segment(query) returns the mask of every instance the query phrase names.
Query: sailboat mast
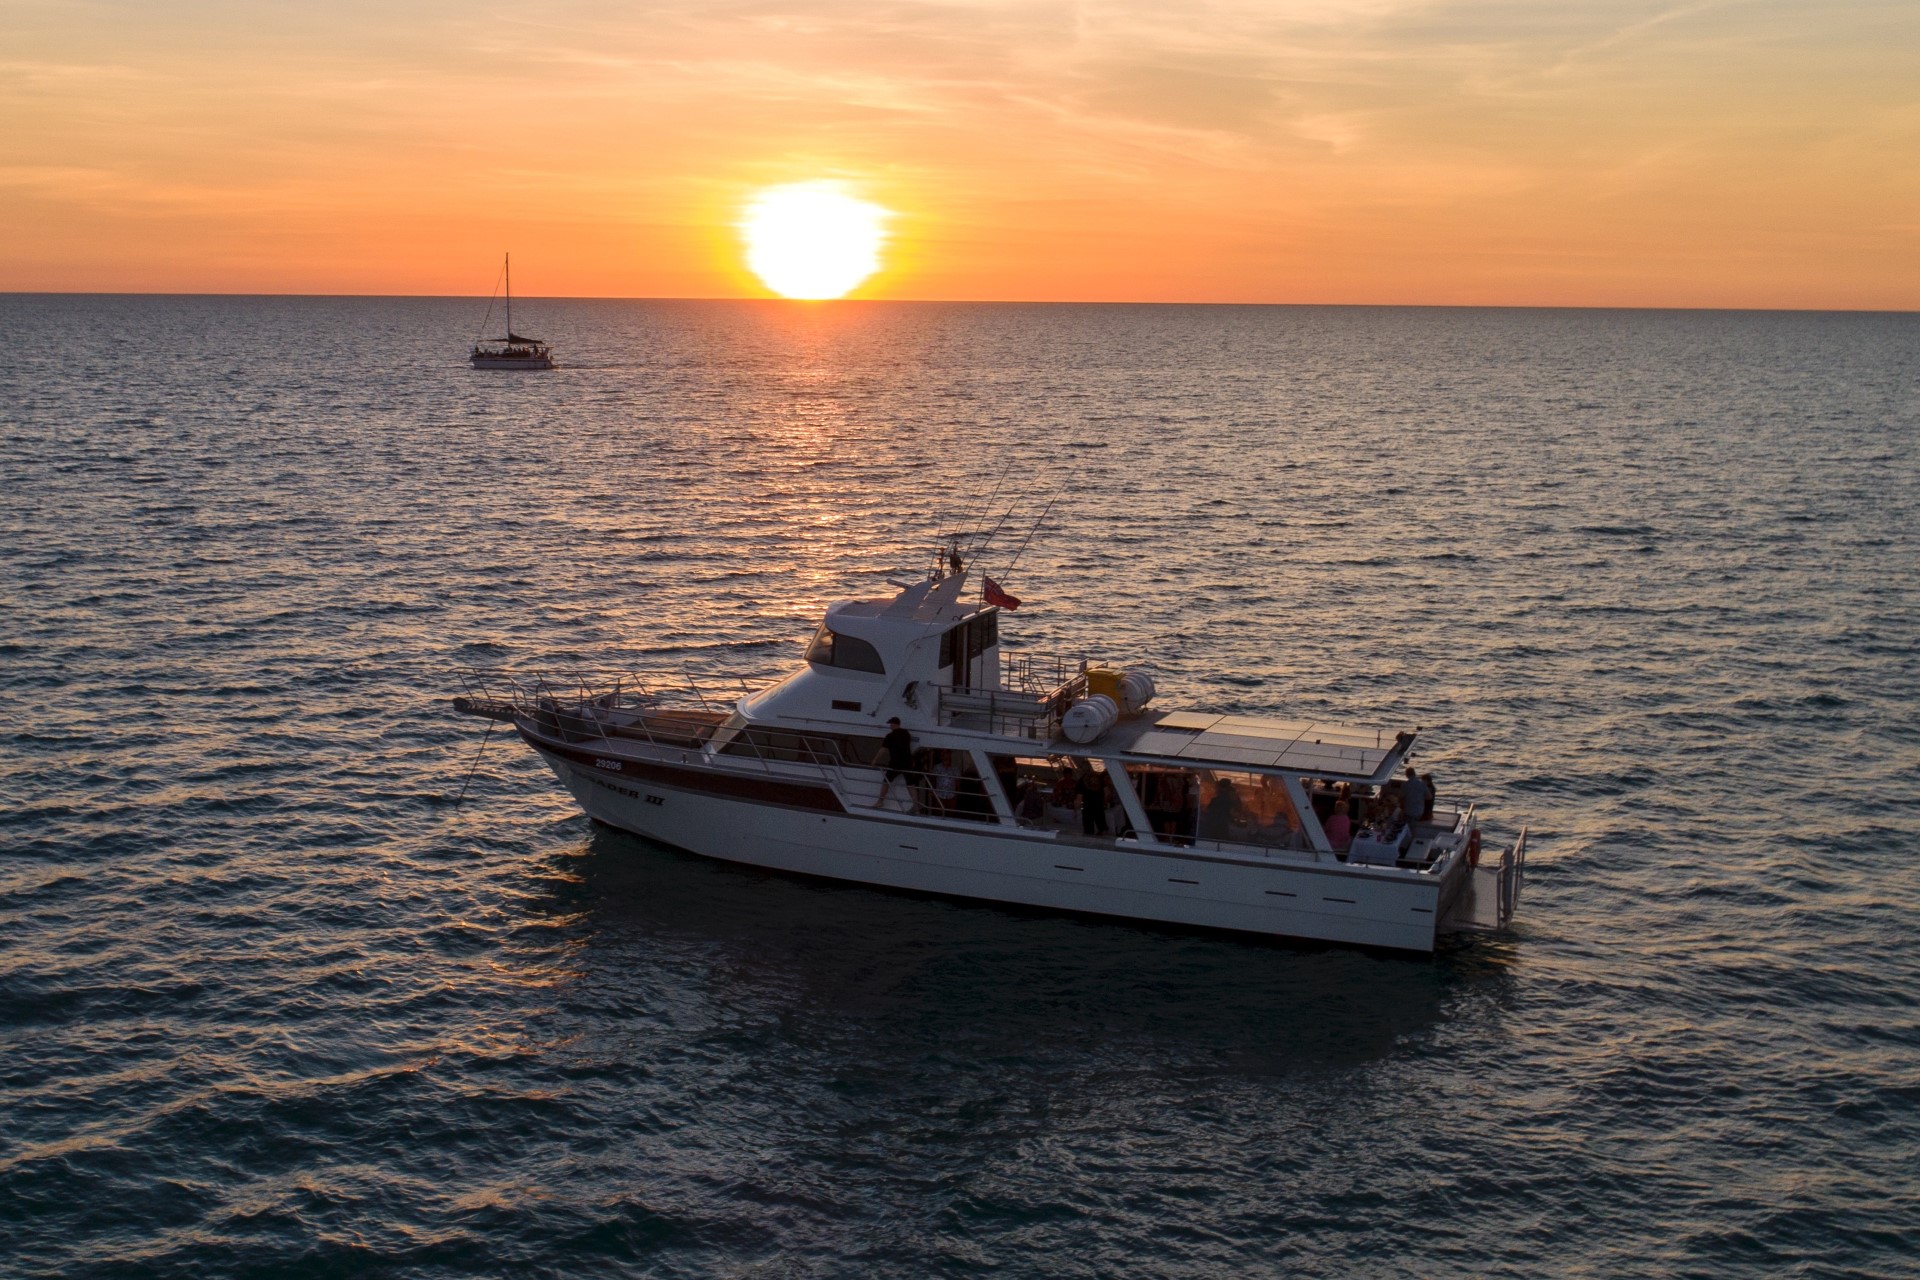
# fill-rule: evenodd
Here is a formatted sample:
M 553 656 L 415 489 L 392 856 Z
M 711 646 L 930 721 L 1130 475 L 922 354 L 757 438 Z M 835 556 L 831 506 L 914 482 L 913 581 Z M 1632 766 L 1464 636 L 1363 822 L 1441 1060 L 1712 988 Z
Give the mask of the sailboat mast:
M 513 333 L 511 322 L 511 292 L 510 253 L 506 253 L 505 259 L 506 313 L 506 331 L 509 342 L 511 341 Z

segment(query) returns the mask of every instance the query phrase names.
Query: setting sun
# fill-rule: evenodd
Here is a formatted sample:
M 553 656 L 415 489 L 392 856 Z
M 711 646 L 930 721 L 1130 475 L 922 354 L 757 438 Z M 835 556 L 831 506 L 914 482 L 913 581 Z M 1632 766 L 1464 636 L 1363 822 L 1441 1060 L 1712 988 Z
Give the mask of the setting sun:
M 889 210 L 846 194 L 836 182 L 806 182 L 763 189 L 749 204 L 739 225 L 747 247 L 747 264 L 769 289 L 791 299 L 830 299 L 844 296 L 878 270 Z

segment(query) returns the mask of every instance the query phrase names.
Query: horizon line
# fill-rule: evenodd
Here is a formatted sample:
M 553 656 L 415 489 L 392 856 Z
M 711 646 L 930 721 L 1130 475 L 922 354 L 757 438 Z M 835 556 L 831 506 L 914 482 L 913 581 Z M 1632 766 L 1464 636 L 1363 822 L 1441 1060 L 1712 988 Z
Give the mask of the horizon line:
M 1567 311 L 1625 311 L 1790 314 L 1920 315 L 1920 307 L 1718 306 L 1707 305 L 1572 303 L 1316 302 L 1183 300 L 866 298 L 810 299 L 744 296 L 591 295 L 525 295 L 529 300 L 571 302 L 762 303 L 812 307 L 851 305 L 1197 307 Z M 392 300 L 481 300 L 491 295 L 467 294 L 339 293 L 123 290 L 0 290 L 0 297 L 79 298 L 83 297 Z

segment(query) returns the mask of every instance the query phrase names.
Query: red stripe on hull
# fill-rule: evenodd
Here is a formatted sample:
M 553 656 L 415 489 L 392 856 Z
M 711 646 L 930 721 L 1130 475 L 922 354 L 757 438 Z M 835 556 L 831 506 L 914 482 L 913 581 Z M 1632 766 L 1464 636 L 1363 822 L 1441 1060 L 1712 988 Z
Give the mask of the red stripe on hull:
M 757 778 L 703 769 L 684 768 L 647 761 L 601 755 L 539 737 L 521 728 L 521 736 L 531 745 L 583 767 L 617 777 L 641 781 L 652 781 L 684 790 L 831 813 L 847 812 L 830 787 L 770 778 Z

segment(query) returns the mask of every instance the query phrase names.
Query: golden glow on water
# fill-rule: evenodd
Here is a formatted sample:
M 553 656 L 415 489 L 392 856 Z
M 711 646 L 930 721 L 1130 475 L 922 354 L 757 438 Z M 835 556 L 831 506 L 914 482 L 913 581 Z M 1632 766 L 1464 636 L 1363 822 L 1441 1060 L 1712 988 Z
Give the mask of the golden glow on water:
M 845 296 L 879 270 L 890 210 L 848 194 L 838 182 L 818 181 L 782 185 L 763 190 L 751 200 L 739 225 L 751 270 L 771 291 L 792 299 L 831 299 Z

